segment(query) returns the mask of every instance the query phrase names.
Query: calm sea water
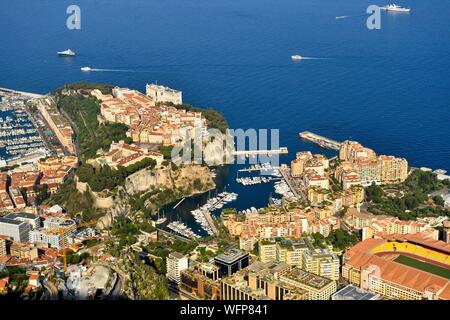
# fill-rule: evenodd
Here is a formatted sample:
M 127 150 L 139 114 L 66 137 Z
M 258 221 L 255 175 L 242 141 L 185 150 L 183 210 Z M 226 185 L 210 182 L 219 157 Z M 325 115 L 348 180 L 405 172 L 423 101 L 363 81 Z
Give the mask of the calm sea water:
M 374 1 L 358 0 L 337 1 L 333 0 L 123 0 L 79 0 L 75 1 L 49 0 L 0 1 L 0 86 L 45 93 L 68 82 L 81 81 L 103 82 L 144 90 L 145 83 L 154 81 L 182 90 L 185 102 L 206 107 L 213 107 L 225 113 L 232 128 L 279 128 L 281 137 L 280 145 L 289 147 L 291 153 L 285 160 L 294 156 L 296 150 L 321 150 L 298 139 L 298 131 L 310 130 L 338 140 L 351 139 L 357 140 L 381 153 L 406 157 L 413 166 L 450 169 L 450 18 L 450 3 L 446 0 L 405 0 L 398 4 L 412 7 L 411 14 L 382 14 L 382 30 L 367 30 L 365 10 Z M 82 30 L 72 31 L 65 27 L 67 6 L 74 3 L 81 7 Z M 93 72 L 86 74 L 79 72 L 82 65 L 97 68 L 131 70 L 136 72 Z M 56 57 L 56 50 L 74 49 L 79 55 L 71 59 Z M 293 53 L 321 59 L 292 62 L 290 57 Z M 259 207 L 267 201 L 267 192 L 261 192 L 261 199 L 255 199 L 256 191 L 251 197 Z M 229 181 L 233 181 L 236 175 L 231 169 Z M 336 15 L 350 18 L 335 20 Z M 247 201 L 238 206 L 249 207 Z

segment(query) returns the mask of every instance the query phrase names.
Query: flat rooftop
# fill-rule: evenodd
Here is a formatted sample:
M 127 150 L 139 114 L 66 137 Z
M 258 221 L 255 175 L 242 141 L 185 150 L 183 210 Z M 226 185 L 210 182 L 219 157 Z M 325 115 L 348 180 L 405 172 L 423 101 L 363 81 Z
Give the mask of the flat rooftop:
M 357 287 L 355 285 L 351 284 L 350 284 L 338 291 L 332 296 L 332 300 L 374 300 L 378 299 L 379 295 L 367 291 Z
M 5 215 L 5 218 L 13 219 L 20 218 L 30 219 L 34 219 L 38 218 L 38 215 L 29 213 L 21 212 L 16 212 Z
M 257 273 L 266 273 L 274 275 L 275 273 L 284 271 L 289 268 L 289 267 L 290 266 L 283 262 L 279 262 L 271 261 L 263 263 L 264 262 L 256 261 L 247 267 L 246 270 Z
M 293 280 L 311 287 L 315 288 L 320 289 L 324 287 L 329 284 L 332 280 L 313 274 L 305 271 L 298 268 L 295 268 L 283 276 L 287 279 Z
M 23 223 L 24 223 L 26 222 L 15 220 L 10 218 L 0 217 L 0 223 L 10 224 L 19 225 Z
M 227 263 L 232 263 L 240 259 L 249 255 L 248 253 L 235 248 L 233 248 L 226 251 L 226 252 L 219 255 L 214 258 L 216 260 L 218 260 Z
M 170 253 L 170 255 L 171 256 L 177 259 L 182 259 L 180 258 L 186 257 L 184 255 L 178 252 L 174 252 Z

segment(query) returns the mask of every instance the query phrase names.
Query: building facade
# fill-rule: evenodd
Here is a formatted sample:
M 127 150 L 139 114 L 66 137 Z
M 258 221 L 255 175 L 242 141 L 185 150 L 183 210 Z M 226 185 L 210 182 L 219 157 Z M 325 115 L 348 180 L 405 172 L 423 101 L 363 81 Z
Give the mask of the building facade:
M 147 96 L 152 98 L 155 102 L 170 103 L 174 103 L 172 104 L 178 105 L 182 104 L 182 92 L 163 86 L 155 84 L 147 84 L 146 87 L 146 94 Z
M 30 224 L 27 222 L 20 221 L 3 217 L 0 217 L 0 236 L 6 236 L 17 242 L 23 242 L 28 241 L 31 228 Z
M 178 284 L 180 283 L 181 277 L 181 272 L 184 270 L 188 269 L 189 265 L 189 262 L 188 257 L 185 256 L 180 253 L 176 252 L 173 252 L 169 254 L 170 255 L 166 258 L 167 268 L 167 274 L 168 279 Z

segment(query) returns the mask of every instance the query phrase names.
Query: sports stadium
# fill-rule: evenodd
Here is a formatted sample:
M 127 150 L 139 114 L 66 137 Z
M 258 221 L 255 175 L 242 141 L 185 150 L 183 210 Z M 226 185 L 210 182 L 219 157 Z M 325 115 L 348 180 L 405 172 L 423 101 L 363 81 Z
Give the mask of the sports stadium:
M 342 277 L 348 281 L 363 288 L 377 293 L 388 299 L 406 299 L 417 300 L 421 299 L 440 300 L 450 300 L 450 245 L 442 241 L 432 239 L 420 234 L 408 235 L 388 235 L 380 233 L 375 238 L 367 239 L 359 243 L 346 252 L 343 259 Z

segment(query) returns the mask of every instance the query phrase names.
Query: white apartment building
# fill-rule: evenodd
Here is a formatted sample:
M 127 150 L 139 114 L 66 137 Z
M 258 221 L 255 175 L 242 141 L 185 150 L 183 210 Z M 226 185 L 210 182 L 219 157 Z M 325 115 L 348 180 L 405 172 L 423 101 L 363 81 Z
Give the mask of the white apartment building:
M 40 219 L 38 215 L 34 214 L 21 212 L 16 212 L 18 213 L 11 213 L 5 216 L 5 218 L 13 219 L 15 220 L 29 223 L 31 227 L 31 229 L 35 229 L 40 227 Z
M 180 253 L 176 252 L 174 252 L 169 254 L 169 255 L 166 259 L 167 268 L 167 272 L 166 274 L 169 280 L 171 280 L 177 283 L 177 284 L 180 283 L 181 271 L 182 271 L 188 268 L 189 264 L 188 257 L 185 256 Z
M 32 230 L 29 234 L 29 240 L 31 243 L 42 244 L 47 245 L 53 248 L 61 249 L 62 245 L 61 236 L 59 233 L 55 234 L 50 233 L 48 230 L 42 229 L 35 229 L 37 230 Z
M 29 237 L 29 233 L 31 229 L 31 225 L 27 222 L 17 220 L 3 217 L 0 217 L 0 236 L 5 236 L 11 238 L 13 241 L 22 242 L 28 241 Z

